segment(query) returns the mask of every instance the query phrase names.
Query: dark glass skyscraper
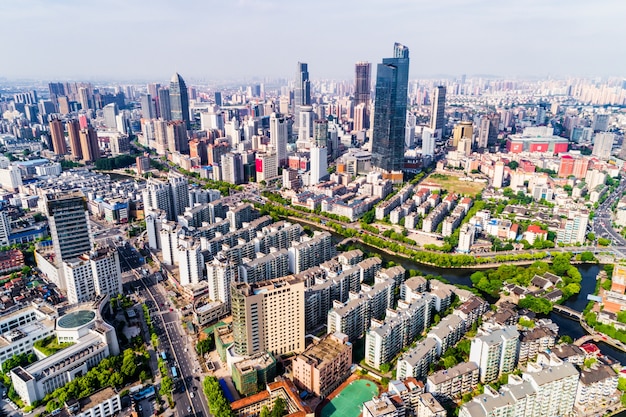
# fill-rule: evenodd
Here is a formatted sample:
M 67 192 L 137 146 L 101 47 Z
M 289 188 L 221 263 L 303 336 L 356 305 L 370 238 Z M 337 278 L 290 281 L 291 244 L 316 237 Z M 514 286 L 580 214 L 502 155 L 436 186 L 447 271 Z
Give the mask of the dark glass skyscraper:
M 363 103 L 365 107 L 363 125 L 364 128 L 369 128 L 369 107 L 371 83 L 370 79 L 371 67 L 370 62 L 357 62 L 355 68 L 355 107 Z
M 307 63 L 297 62 L 297 70 L 294 88 L 294 123 L 297 128 L 299 125 L 299 120 L 300 108 L 303 106 L 307 106 L 311 105 L 311 100 L 310 83 Z
M 404 163 L 404 147 L 406 118 L 409 64 L 409 49 L 398 43 L 394 43 L 394 58 L 384 58 L 382 64 L 377 64 L 377 75 L 376 79 L 372 152 L 372 166 L 387 171 L 402 171 Z
M 169 89 L 165 88 L 160 88 L 158 91 L 159 115 L 162 119 L 167 121 L 172 120 Z
M 170 101 L 171 115 L 172 121 L 181 120 L 185 121 L 186 128 L 190 129 L 189 103 L 188 92 L 186 85 L 182 77 L 176 72 L 171 78 L 169 95 Z

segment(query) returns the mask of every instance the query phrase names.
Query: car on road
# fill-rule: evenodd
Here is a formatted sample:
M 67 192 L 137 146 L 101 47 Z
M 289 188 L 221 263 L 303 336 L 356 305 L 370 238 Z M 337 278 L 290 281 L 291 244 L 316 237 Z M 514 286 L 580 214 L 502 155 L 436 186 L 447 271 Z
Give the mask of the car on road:
M 194 398 L 195 396 L 193 392 L 191 392 L 190 395 L 191 398 Z
M 192 409 L 191 411 L 191 406 L 188 406 L 187 408 L 187 412 L 191 413 Z

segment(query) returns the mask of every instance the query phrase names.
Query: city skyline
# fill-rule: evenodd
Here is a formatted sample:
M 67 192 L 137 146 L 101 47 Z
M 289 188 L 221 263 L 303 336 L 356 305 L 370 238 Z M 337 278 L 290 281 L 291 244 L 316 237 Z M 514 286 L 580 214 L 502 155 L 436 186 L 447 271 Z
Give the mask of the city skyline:
M 64 0 L 51 3 L 38 0 L 0 5 L 1 24 L 0 37 L 14 40 L 3 44 L 5 55 L 15 57 L 0 62 L 0 74 L 7 79 L 168 79 L 174 71 L 189 79 L 214 80 L 283 77 L 292 79 L 294 62 L 308 62 L 311 79 L 351 79 L 356 61 L 378 62 L 394 41 L 411 47 L 417 63 L 411 67 L 410 77 L 456 74 L 511 76 L 618 76 L 626 73 L 626 58 L 614 52 L 611 39 L 625 39 L 626 30 L 618 19 L 626 13 L 626 3 L 604 0 L 592 5 L 579 0 L 565 3 L 532 1 L 520 3 L 448 0 L 435 3 L 423 1 L 361 2 L 319 3 L 312 7 L 300 2 L 243 0 L 216 5 L 211 2 L 188 1 L 183 6 L 163 1 L 126 3 L 112 0 L 104 7 Z M 84 54 L 82 59 L 68 60 L 67 49 Z M 298 16 L 306 16 L 307 21 L 318 23 L 313 30 L 306 27 Z M 71 36 L 91 33 L 98 26 L 97 36 Z M 256 42 L 260 33 L 265 33 L 264 41 Z M 43 44 L 51 38 L 52 46 Z M 594 51 L 590 58 L 586 51 Z

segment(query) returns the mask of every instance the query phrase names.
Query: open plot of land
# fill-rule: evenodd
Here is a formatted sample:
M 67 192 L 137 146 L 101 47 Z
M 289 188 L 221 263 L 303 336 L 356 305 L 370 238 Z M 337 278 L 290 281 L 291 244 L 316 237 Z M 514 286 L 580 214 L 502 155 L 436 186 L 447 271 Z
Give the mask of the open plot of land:
M 455 193 L 463 195 L 474 196 L 479 193 L 485 188 L 487 184 L 482 182 L 462 181 L 459 177 L 448 174 L 432 173 L 423 181 L 437 184 L 450 193 Z

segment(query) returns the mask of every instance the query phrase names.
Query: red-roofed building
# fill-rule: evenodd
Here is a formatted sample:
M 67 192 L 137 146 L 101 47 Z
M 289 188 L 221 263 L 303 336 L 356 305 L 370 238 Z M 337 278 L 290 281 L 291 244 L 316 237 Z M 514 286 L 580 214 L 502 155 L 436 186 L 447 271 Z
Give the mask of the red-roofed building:
M 599 349 L 595 344 L 591 343 L 586 343 L 580 346 L 580 348 L 584 351 L 586 355 L 593 356 L 597 356 L 601 353 Z
M 572 175 L 574 167 L 574 158 L 570 155 L 562 155 L 559 168 L 558 175 L 559 177 L 566 178 Z
M 530 225 L 524 233 L 522 238 L 526 240 L 532 245 L 536 240 L 545 240 L 547 237 L 547 230 L 542 230 L 539 226 L 535 225 Z
M 240 417 L 259 417 L 263 405 L 271 409 L 274 401 L 278 397 L 282 397 L 286 403 L 286 415 L 292 417 L 314 417 L 314 411 L 305 403 L 300 399 L 298 390 L 291 380 L 287 379 L 268 384 L 265 390 L 258 393 L 231 403 L 231 408 L 235 416 Z
M 22 269 L 25 265 L 24 260 L 24 256 L 20 250 L 16 249 L 0 252 L 0 274 L 14 271 Z

